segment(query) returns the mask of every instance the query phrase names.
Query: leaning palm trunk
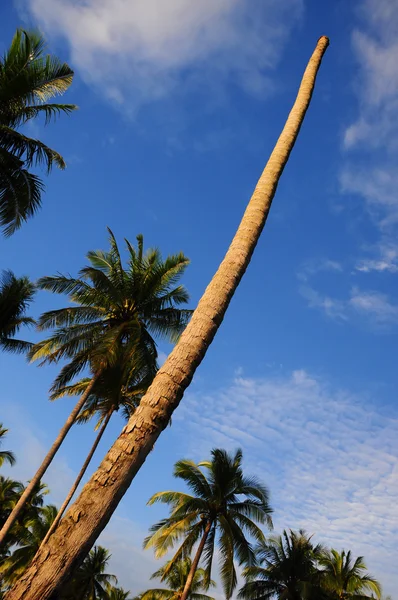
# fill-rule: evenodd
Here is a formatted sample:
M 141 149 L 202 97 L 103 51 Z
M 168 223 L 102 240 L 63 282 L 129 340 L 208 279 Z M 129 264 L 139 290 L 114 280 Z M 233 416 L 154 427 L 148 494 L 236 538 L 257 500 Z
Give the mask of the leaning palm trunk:
M 74 568 L 81 563 L 88 551 L 108 522 L 124 494 L 178 405 L 198 366 L 201 362 L 221 323 L 233 295 L 248 265 L 265 223 L 279 180 L 293 147 L 309 105 L 314 88 L 316 76 L 328 44 L 328 38 L 321 37 L 304 74 L 296 100 L 284 128 L 255 189 L 237 232 L 225 257 L 207 288 L 179 341 L 158 373 L 137 409 L 110 450 L 44 548 L 37 553 L 30 566 L 17 583 L 5 596 L 5 600 L 47 600 L 67 579 Z
M 42 542 L 40 548 L 44 545 L 56 529 L 65 511 L 71 500 L 83 477 L 89 465 L 107 426 L 113 413 L 112 409 L 106 416 L 86 459 L 74 483 L 68 493 L 68 494 L 60 508 L 58 513 Z
M 195 575 L 197 569 L 204 549 L 204 547 L 213 523 L 209 521 L 206 526 L 201 540 L 198 547 L 193 561 L 185 583 L 184 589 L 180 598 L 180 600 L 187 600 L 190 593 L 191 588 Z
M 69 416 L 39 468 L 31 480 L 4 524 L 0 532 L 0 546 L 4 541 L 6 536 L 17 519 L 31 495 L 33 491 L 44 475 L 51 463 L 69 431 L 74 423 L 77 416 L 84 405 L 95 383 L 100 375 L 99 371 L 92 379 L 89 385 L 76 404 Z

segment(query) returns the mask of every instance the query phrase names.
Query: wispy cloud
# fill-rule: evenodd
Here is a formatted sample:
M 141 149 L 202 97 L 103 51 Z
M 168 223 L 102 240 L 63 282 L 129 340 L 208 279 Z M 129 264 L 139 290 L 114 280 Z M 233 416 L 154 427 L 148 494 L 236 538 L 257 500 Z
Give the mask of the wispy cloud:
M 213 88 L 230 80 L 239 85 L 249 93 L 262 95 L 270 90 L 269 73 L 276 67 L 288 34 L 302 12 L 302 0 L 254 0 L 249 4 L 240 0 L 202 0 L 196 3 L 189 0 L 99 0 L 87 0 L 83 3 L 63 0 L 26 0 L 31 12 L 48 34 L 64 36 L 70 46 L 72 63 L 86 81 L 95 85 L 116 105 L 123 105 L 123 111 L 133 110 L 142 103 L 166 97 L 183 82 L 185 91 L 193 89 L 207 93 Z
M 324 259 L 313 259 L 302 264 L 297 272 L 297 276 L 299 280 L 305 282 L 309 279 L 314 275 L 321 272 L 340 272 L 343 270 L 342 265 L 337 261 L 331 260 L 326 258 Z
M 347 127 L 344 136 L 344 148 L 352 153 L 351 161 L 345 167 L 341 177 L 342 191 L 362 196 L 370 208 L 375 219 L 382 227 L 396 225 L 398 213 L 396 162 L 398 155 L 398 122 L 396 117 L 398 108 L 398 72 L 396 67 L 398 58 L 398 4 L 393 0 L 363 0 L 358 11 L 360 25 L 352 33 L 352 44 L 360 69 L 360 74 L 356 84 L 358 99 L 358 115 L 356 120 Z
M 322 312 L 329 318 L 343 322 L 351 321 L 371 328 L 377 332 L 387 332 L 392 330 L 392 327 L 398 325 L 398 305 L 387 295 L 374 290 L 362 290 L 356 286 L 352 288 L 347 298 L 339 298 L 331 296 L 321 292 L 310 285 L 305 285 L 299 287 L 299 293 L 307 302 L 309 308 L 316 309 Z
M 398 270 L 398 246 L 394 243 L 387 241 L 382 241 L 380 244 L 375 246 L 373 250 L 373 258 L 363 258 L 359 261 L 357 263 L 355 267 L 357 271 L 368 273 L 375 271 L 376 272 L 385 272 L 396 273 Z
M 396 537 L 398 533 L 398 470 L 396 456 L 396 440 L 398 436 L 398 416 L 379 409 L 380 405 L 364 395 L 360 397 L 345 390 L 334 389 L 330 384 L 299 369 L 289 375 L 266 378 L 237 377 L 228 387 L 208 394 L 189 394 L 175 416 L 175 426 L 190 448 L 186 455 L 199 459 L 208 455 L 209 447 L 220 446 L 231 448 L 241 446 L 244 452 L 247 470 L 258 474 L 270 486 L 276 529 L 302 527 L 317 534 L 317 538 L 340 548 L 345 547 L 365 556 L 373 573 L 381 578 L 390 593 L 398 588 L 398 577 L 395 564 Z

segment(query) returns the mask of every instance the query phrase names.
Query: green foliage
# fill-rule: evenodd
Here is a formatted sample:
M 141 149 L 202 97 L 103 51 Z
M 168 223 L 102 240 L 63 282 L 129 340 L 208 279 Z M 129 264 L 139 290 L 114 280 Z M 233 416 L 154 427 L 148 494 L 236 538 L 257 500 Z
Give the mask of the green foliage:
M 176 285 L 189 262 L 182 253 L 170 256 L 164 261 L 156 248 L 143 253 L 143 238 L 139 235 L 137 250 L 126 240 L 129 256 L 127 267 L 123 267 L 119 249 L 113 234 L 110 230 L 110 250 L 106 252 L 98 250 L 89 252 L 87 256 L 89 264 L 80 271 L 78 279 L 59 275 L 39 279 L 38 286 L 42 289 L 67 295 L 74 306 L 45 313 L 40 318 L 38 327 L 42 330 L 56 328 L 51 337 L 35 345 L 29 354 L 33 360 L 40 359 L 42 364 L 57 362 L 63 358 L 69 361 L 61 370 L 52 388 L 54 396 L 63 391 L 73 378 L 88 366 L 93 374 L 109 369 L 123 372 L 123 382 L 151 379 L 157 370 L 157 350 L 153 336 L 175 341 L 185 327 L 192 312 L 178 307 L 190 299 L 183 285 Z M 125 377 L 131 368 L 132 377 Z M 118 380 L 113 376 L 108 379 Z
M 210 527 L 203 551 L 205 573 L 209 583 L 215 549 L 217 544 L 220 551 L 220 573 L 226 598 L 230 598 L 237 584 L 237 576 L 234 564 L 235 560 L 241 565 L 252 565 L 255 561 L 255 554 L 248 536 L 258 542 L 263 542 L 265 538 L 263 533 L 256 523 L 272 526 L 271 513 L 268 498 L 268 490 L 254 477 L 245 477 L 242 470 L 242 454 L 239 449 L 234 455 L 230 455 L 224 450 L 216 449 L 211 452 L 211 460 L 197 464 L 188 460 L 180 460 L 175 464 L 174 476 L 186 483 L 192 494 L 174 491 L 159 492 L 149 500 L 149 504 L 160 502 L 170 505 L 170 516 L 160 521 L 151 528 L 151 534 L 144 542 L 144 548 L 154 548 L 156 557 L 162 557 L 179 542 L 183 540 L 170 563 L 170 569 L 172 564 L 191 553 L 194 547 Z
M 5 462 L 6 462 L 12 466 L 15 462 L 15 455 L 10 451 L 2 450 L 4 451 L 0 451 L 0 467 L 2 467 Z M 1 446 L 4 438 L 8 432 L 8 429 L 4 428 L 2 423 L 0 423 L 0 448 Z
M 243 600 L 267 600 L 273 598 L 279 598 L 285 600 L 322 600 L 323 596 L 320 588 L 319 573 L 317 562 L 323 549 L 320 545 L 312 545 L 311 538 L 301 529 L 298 533 L 293 531 L 283 531 L 282 536 L 272 537 L 258 545 L 256 552 L 257 565 L 249 567 L 243 571 L 246 582 L 240 591 L 238 597 Z
M 26 311 L 33 299 L 35 292 L 34 286 L 27 277 L 23 277 L 17 278 L 11 271 L 3 271 L 0 281 L 0 347 L 9 352 L 26 352 L 32 345 L 25 341 L 15 339 L 14 337 L 21 327 L 25 325 L 32 325 L 36 322 L 31 318 L 26 316 Z
M 151 579 L 157 578 L 166 582 L 168 588 L 156 588 L 150 589 L 138 595 L 135 600 L 180 600 L 186 581 L 192 565 L 192 560 L 188 557 L 175 561 L 171 561 L 167 563 L 152 575 Z M 212 581 L 208 582 L 206 570 L 198 568 L 195 573 L 188 598 L 191 600 L 215 600 L 202 592 L 208 589 L 210 584 L 213 588 L 216 584 Z
M 108 550 L 101 546 L 94 546 L 85 559 L 81 566 L 78 568 L 69 584 L 62 590 L 61 595 L 62 600 L 75 600 L 77 597 L 80 600 L 109 600 L 108 590 L 110 593 L 112 584 L 117 584 L 117 580 L 116 576 L 106 572 L 111 555 Z
M 19 546 L 13 550 L 12 554 L 6 558 L 0 567 L 0 573 L 5 584 L 9 586 L 13 585 L 24 572 L 33 558 L 40 546 L 40 544 L 55 518 L 57 513 L 57 508 L 52 505 L 48 505 L 42 508 L 38 508 L 28 519 L 19 540 Z
M 341 553 L 333 549 L 329 551 L 324 551 L 320 558 L 319 563 L 322 569 L 322 586 L 328 593 L 332 600 L 342 598 L 349 600 L 364 600 L 381 597 L 381 587 L 378 581 L 367 573 L 367 568 L 365 563 L 363 557 L 359 556 L 354 560 L 350 551 L 346 552 L 343 550 Z
M 73 72 L 68 65 L 54 56 L 44 54 L 45 47 L 44 40 L 40 34 L 18 29 L 8 50 L 0 60 L 0 223 L 6 236 L 10 235 L 40 208 L 43 183 L 39 177 L 29 172 L 30 167 L 44 165 L 49 173 L 53 164 L 62 169 L 66 167 L 61 155 L 38 140 L 30 138 L 17 130 L 29 121 L 42 115 L 46 125 L 62 113 L 68 114 L 77 108 L 75 105 L 47 103 L 49 99 L 66 91 L 72 83 Z

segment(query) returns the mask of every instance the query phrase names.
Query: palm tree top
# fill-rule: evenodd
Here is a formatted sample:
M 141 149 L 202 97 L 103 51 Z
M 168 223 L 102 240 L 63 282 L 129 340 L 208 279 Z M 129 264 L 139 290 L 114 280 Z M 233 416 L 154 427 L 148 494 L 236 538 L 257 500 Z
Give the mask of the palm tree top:
M 0 468 L 6 461 L 10 466 L 14 465 L 16 461 L 14 453 L 10 451 L 2 450 L 0 452 Z M 0 447 L 2 446 L 3 440 L 7 434 L 9 430 L 6 428 L 4 428 L 2 423 L 0 423 Z
M 0 223 L 3 227 L 6 236 L 10 235 L 38 210 L 41 204 L 41 194 L 44 188 L 41 179 L 27 170 L 34 165 L 44 165 L 49 173 L 54 164 L 61 169 L 65 169 L 65 163 L 61 155 L 38 140 L 29 137 L 17 130 L 32 119 L 44 115 L 46 124 L 62 113 L 70 113 L 78 107 L 72 104 L 48 103 L 49 99 L 66 91 L 72 83 L 73 72 L 68 65 L 52 55 L 45 55 L 45 42 L 40 33 L 18 29 L 15 34 L 9 48 L 0 59 Z
M 242 452 L 238 449 L 233 455 L 222 449 L 212 449 L 211 460 L 198 463 L 188 460 L 180 460 L 175 465 L 173 475 L 186 483 L 192 494 L 176 491 L 167 491 L 156 493 L 149 499 L 148 504 L 160 502 L 170 505 L 170 515 L 150 528 L 151 533 L 144 541 L 144 548 L 154 548 L 156 558 L 163 556 L 183 538 L 166 571 L 174 562 L 191 553 L 194 547 L 200 539 L 204 540 L 203 553 L 203 562 L 208 582 L 211 577 L 211 570 L 216 542 L 219 546 L 221 555 L 220 572 L 226 597 L 230 598 L 237 582 L 234 560 L 241 564 L 249 565 L 255 563 L 255 554 L 251 543 L 246 536 L 258 542 L 264 541 L 264 533 L 257 524 L 265 524 L 271 528 L 272 524 L 268 490 L 256 477 L 248 477 L 244 475 L 242 467 Z
M 26 311 L 33 299 L 35 292 L 35 285 L 26 277 L 16 277 L 13 272 L 9 270 L 2 271 L 0 282 L 0 347 L 9 352 L 25 352 L 31 347 L 30 343 L 13 338 L 21 327 L 36 324 L 33 318 L 25 316 Z
M 139 594 L 135 600 L 179 600 L 182 594 L 189 573 L 193 562 L 189 556 L 176 561 L 169 561 L 152 575 L 150 579 L 159 579 L 167 584 L 167 588 L 158 588 L 150 589 Z M 202 592 L 207 590 L 210 586 L 215 588 L 215 582 L 211 580 L 207 581 L 207 574 L 204 569 L 198 568 L 195 573 L 188 598 L 191 600 L 215 600 Z
M 43 330 L 55 328 L 55 333 L 49 338 L 34 346 L 30 355 L 33 360 L 39 359 L 45 362 L 56 362 L 62 358 L 72 358 L 71 362 L 63 368 L 55 383 L 54 392 L 63 387 L 89 363 L 93 371 L 100 366 L 107 367 L 117 365 L 121 346 L 125 355 L 129 352 L 136 362 L 140 354 L 143 358 L 142 365 L 148 364 L 148 356 L 157 357 L 156 345 L 152 336 L 161 337 L 175 341 L 187 324 L 192 312 L 179 307 L 190 299 L 185 287 L 177 284 L 189 262 L 182 252 L 163 259 L 158 249 L 150 249 L 144 253 L 142 236 L 137 236 L 138 243 L 136 248 L 126 240 L 128 259 L 125 267 L 114 235 L 109 228 L 110 251 L 95 250 L 87 254 L 89 264 L 81 270 L 78 277 L 58 275 L 41 278 L 38 283 L 39 288 L 67 295 L 74 306 L 45 313 L 39 318 L 39 328 Z
M 340 552 L 335 549 L 328 551 L 324 551 L 321 556 L 319 562 L 322 568 L 322 582 L 325 589 L 336 595 L 337 598 L 343 598 L 357 600 L 364 600 L 374 598 L 380 598 L 382 592 L 380 583 L 367 572 L 367 567 L 363 557 L 359 556 L 354 560 L 351 551 L 347 551 L 343 550 Z

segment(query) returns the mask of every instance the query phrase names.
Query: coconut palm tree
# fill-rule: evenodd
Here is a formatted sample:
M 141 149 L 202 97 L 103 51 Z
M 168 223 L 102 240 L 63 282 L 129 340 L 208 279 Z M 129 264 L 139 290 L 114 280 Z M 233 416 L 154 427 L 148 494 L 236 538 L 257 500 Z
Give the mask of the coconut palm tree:
M 38 33 L 18 29 L 14 36 L 10 47 L 0 60 L 0 223 L 6 236 L 10 235 L 35 213 L 41 205 L 41 197 L 44 186 L 42 180 L 36 175 L 30 172 L 30 167 L 43 164 L 49 172 L 54 164 L 63 170 L 66 166 L 61 155 L 38 140 L 29 137 L 18 130 L 32 119 L 44 115 L 45 125 L 61 113 L 69 113 L 76 109 L 76 105 L 47 103 L 49 99 L 66 91 L 72 83 L 73 72 L 68 65 L 54 56 L 44 54 L 45 44 L 43 37 Z
M 83 563 L 74 575 L 71 582 L 61 592 L 61 596 L 62 600 L 108 600 L 108 591 L 111 585 L 117 584 L 117 577 L 106 572 L 111 555 L 107 549 L 101 546 L 95 546 L 85 558 Z
M 69 571 L 80 562 L 81 558 L 109 521 L 117 506 L 177 407 L 197 368 L 203 359 L 223 319 L 229 304 L 247 268 L 266 221 L 279 180 L 294 145 L 310 103 L 321 61 L 329 43 L 324 35 L 319 40 L 304 74 L 297 97 L 283 130 L 257 185 L 230 247 L 225 257 L 203 295 L 188 326 L 143 398 L 139 406 L 97 470 L 86 485 L 44 550 L 37 553 L 29 571 L 8 594 L 6 600 L 19 600 L 28 589 L 30 600 L 47 600 Z M 68 518 L 73 515 L 79 515 L 78 519 Z
M 256 523 L 272 526 L 271 513 L 268 498 L 268 490 L 254 477 L 245 477 L 242 468 L 242 453 L 240 449 L 233 455 L 229 455 L 225 450 L 215 449 L 211 453 L 211 460 L 197 464 L 188 460 L 177 461 L 174 468 L 174 476 L 187 484 L 192 494 L 170 491 L 160 492 L 151 497 L 149 504 L 160 502 L 170 505 L 170 516 L 151 527 L 151 535 L 147 537 L 144 543 L 145 548 L 154 548 L 156 558 L 161 557 L 182 540 L 169 565 L 168 570 L 178 560 L 190 554 L 197 544 L 196 552 L 180 600 L 186 600 L 190 593 L 193 580 L 200 561 L 203 557 L 207 581 L 210 583 L 214 552 L 217 545 L 220 550 L 220 573 L 226 599 L 230 598 L 237 584 L 237 577 L 234 563 L 236 559 L 240 565 L 252 565 L 256 560 L 248 535 L 259 543 L 264 541 L 264 534 Z
M 167 563 L 152 575 L 151 579 L 159 579 L 167 583 L 168 588 L 158 588 L 150 589 L 139 594 L 135 600 L 180 600 L 184 591 L 185 585 L 192 566 L 192 561 L 190 557 L 186 557 L 175 561 L 171 561 Z M 195 572 L 188 598 L 191 600 L 215 600 L 204 593 L 210 586 L 215 587 L 214 581 L 208 582 L 206 570 L 199 568 Z
M 56 528 L 81 481 L 88 467 L 113 414 L 120 411 L 127 421 L 139 404 L 140 400 L 152 381 L 156 373 L 157 367 L 156 355 L 151 356 L 144 365 L 136 364 L 129 354 L 126 358 L 121 351 L 117 360 L 113 366 L 107 368 L 98 378 L 81 411 L 76 418 L 76 423 L 85 423 L 94 417 L 99 417 L 95 429 L 99 431 L 77 477 L 67 495 L 52 525 L 43 540 L 44 545 Z M 67 395 L 82 395 L 90 384 L 91 378 L 85 378 L 80 381 L 57 391 L 53 394 L 53 398 L 58 398 Z
M 2 467 L 6 462 L 11 465 L 11 466 L 15 464 L 16 458 L 15 460 L 15 455 L 10 451 L 2 450 L 4 451 L 0 451 L 0 467 Z M 0 423 L 0 448 L 3 442 L 3 438 L 5 437 L 9 430 L 5 428 L 4 428 L 2 423 Z
M 122 588 L 112 586 L 108 588 L 107 595 L 107 600 L 132 600 L 130 597 L 130 592 L 126 591 Z
M 137 370 L 149 368 L 153 373 L 156 369 L 157 350 L 154 337 L 175 341 L 184 329 L 192 312 L 179 307 L 190 299 L 184 286 L 177 284 L 189 262 L 182 252 L 172 255 L 163 260 L 158 249 L 151 249 L 144 253 L 143 236 L 137 236 L 137 250 L 126 240 L 128 252 L 128 265 L 124 268 L 116 240 L 110 229 L 110 236 L 110 250 L 106 252 L 100 250 L 88 252 L 89 265 L 81 270 L 78 278 L 59 275 L 41 278 L 37 284 L 39 288 L 57 293 L 68 294 L 73 306 L 44 313 L 39 320 L 39 328 L 43 330 L 56 328 L 51 337 L 33 346 L 30 353 L 32 360 L 40 359 L 42 364 L 57 362 L 63 358 L 69 361 L 62 368 L 52 387 L 53 394 L 61 390 L 86 367 L 90 367 L 93 375 L 89 384 L 71 412 L 48 453 L 0 533 L 1 544 L 34 486 L 43 476 L 104 370 L 117 364 L 121 352 L 133 361 Z
M 27 277 L 23 277 L 17 278 L 12 271 L 8 270 L 2 272 L 0 283 L 0 348 L 10 352 L 26 352 L 32 345 L 25 341 L 15 339 L 14 337 L 21 327 L 25 325 L 31 325 L 36 322 L 31 318 L 26 316 L 26 311 L 33 299 L 35 292 L 34 286 Z
M 302 530 L 298 532 L 284 530 L 281 536 L 272 537 L 258 546 L 256 550 L 256 555 L 258 564 L 247 568 L 243 573 L 246 582 L 240 591 L 238 597 L 242 600 L 267 600 L 273 598 L 281 600 L 320 600 L 322 596 L 319 583 L 319 572 L 317 566 L 317 561 L 323 548 L 319 545 L 314 546 L 309 536 Z
M 36 514 L 31 517 L 25 527 L 18 546 L 4 562 L 0 565 L 0 574 L 4 582 L 9 586 L 13 584 L 24 572 L 36 553 L 45 535 L 52 523 L 57 513 L 57 508 L 51 504 L 37 510 Z
M 168 588 L 158 588 L 150 589 L 138 595 L 136 600 L 180 600 L 184 591 L 187 579 L 192 567 L 192 561 L 190 557 L 182 558 L 175 561 L 169 561 L 151 576 L 151 579 L 159 579 L 167 583 Z M 215 582 L 208 579 L 206 571 L 202 568 L 198 568 L 195 572 L 188 597 L 191 600 L 215 600 L 202 592 L 207 591 L 210 586 L 215 588 Z
M 367 573 L 367 568 L 363 558 L 360 556 L 354 560 L 350 551 L 346 552 L 343 550 L 341 553 L 334 549 L 323 552 L 319 562 L 322 568 L 322 587 L 328 594 L 331 600 L 368 600 L 381 597 L 381 587 L 379 582 Z

